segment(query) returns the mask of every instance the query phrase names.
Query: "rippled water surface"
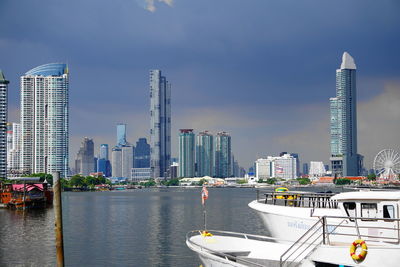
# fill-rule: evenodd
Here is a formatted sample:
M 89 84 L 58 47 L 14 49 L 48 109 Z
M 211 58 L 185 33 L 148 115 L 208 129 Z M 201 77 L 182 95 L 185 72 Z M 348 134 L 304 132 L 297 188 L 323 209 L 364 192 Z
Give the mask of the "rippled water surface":
M 187 232 L 202 228 L 203 222 L 203 215 L 199 188 L 186 189 L 180 188 L 162 188 L 158 189 L 143 189 L 124 191 L 100 192 L 63 192 L 63 212 L 65 259 L 66 266 L 167 266 L 198 267 L 201 263 L 195 254 L 185 245 L 185 236 Z M 54 223 L 53 208 L 42 211 L 19 212 L 0 209 L 0 266 L 55 266 Z M 260 234 L 266 234 L 260 218 L 246 205 L 256 197 L 256 189 L 236 188 L 210 188 L 207 204 L 207 225 L 209 229 L 232 231 Z

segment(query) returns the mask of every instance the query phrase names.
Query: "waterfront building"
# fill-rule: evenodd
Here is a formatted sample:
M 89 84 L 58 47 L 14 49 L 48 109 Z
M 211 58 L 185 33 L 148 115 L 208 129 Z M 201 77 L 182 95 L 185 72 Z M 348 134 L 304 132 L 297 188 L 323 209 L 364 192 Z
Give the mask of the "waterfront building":
M 151 117 L 150 134 L 151 159 L 150 164 L 152 171 L 152 178 L 162 178 L 166 179 L 169 175 L 168 174 L 170 164 L 171 152 L 171 87 L 165 76 L 161 76 L 161 70 L 150 70 L 150 115 Z
M 271 178 L 271 165 L 272 161 L 271 159 L 259 158 L 261 159 L 257 159 L 255 163 L 256 167 L 256 175 L 257 181 L 261 179 L 261 180 L 265 180 L 269 178 Z
M 178 178 L 179 163 L 174 161 L 170 167 L 170 179 L 173 179 Z
M 150 146 L 147 142 L 146 138 L 139 138 L 139 139 L 136 143 L 134 159 L 134 167 L 137 168 L 150 168 Z
M 232 170 L 231 163 L 232 165 L 231 159 L 232 161 L 231 152 L 231 136 L 226 132 L 218 132 L 216 136 L 215 143 L 215 177 L 222 178 L 230 177 L 232 175 L 231 170 Z
M 121 124 L 117 124 L 117 146 L 122 146 L 127 144 L 126 133 L 126 124 L 125 124 L 119 123 Z
M 101 172 L 106 177 L 110 177 L 111 175 L 111 165 L 110 161 L 102 158 L 99 158 L 97 161 L 97 172 Z
M 323 162 L 319 161 L 311 161 L 310 164 L 309 174 L 309 178 L 317 179 L 318 178 L 322 177 L 326 174 L 326 170 L 324 165 Z
M 198 134 L 196 138 L 196 164 L 197 170 L 196 177 L 210 176 L 210 177 L 214 176 L 214 148 L 213 135 L 207 131 L 203 131 Z
M 128 142 L 126 145 L 120 146 L 115 146 L 112 150 L 112 167 L 111 165 L 112 173 L 112 177 L 122 177 L 130 179 L 131 175 L 131 170 L 133 167 L 133 160 L 134 148 Z
M 362 156 L 357 154 L 357 125 L 356 102 L 356 66 L 353 58 L 346 52 L 344 52 L 340 69 L 336 69 L 336 97 L 330 98 L 330 112 L 331 116 L 330 123 L 330 134 L 331 140 L 330 144 L 331 152 L 331 158 L 330 156 L 332 174 L 337 177 L 348 176 L 357 176 L 362 167 Z
M 300 165 L 299 154 L 297 153 L 290 153 L 290 155 L 296 159 L 296 177 L 299 177 L 300 175 Z
M 195 134 L 193 133 L 193 129 L 181 129 L 179 136 L 179 177 L 195 177 Z
M 270 178 L 280 178 L 288 180 L 289 179 L 293 179 L 297 178 L 296 172 L 297 168 L 296 163 L 296 158 L 289 154 L 282 154 L 281 152 L 280 156 L 276 157 L 272 156 L 268 156 L 267 158 L 263 158 L 259 159 L 255 162 L 256 168 L 256 176 L 257 180 L 262 179 L 264 180 Z
M 87 137 L 84 137 L 79 150 L 76 157 L 75 162 L 75 170 L 76 174 L 80 174 L 84 176 L 87 176 L 95 171 L 94 165 L 94 144 L 93 140 Z
M 272 172 L 272 177 L 280 178 L 288 180 L 289 179 L 295 179 L 297 178 L 296 171 L 297 173 L 296 158 L 294 157 L 290 154 L 283 154 L 282 156 L 273 158 L 272 166 L 273 165 L 271 169 L 272 169 L 273 173 Z
M 9 81 L 5 79 L 4 73 L 0 69 L 0 178 L 7 178 L 7 130 L 8 110 L 8 87 Z
M 20 161 L 21 153 L 20 155 L 21 139 L 21 127 L 19 123 L 7 123 L 7 176 L 9 177 L 16 176 L 20 176 Z
M 21 167 L 25 173 L 52 173 L 59 171 L 62 178 L 68 176 L 69 164 L 69 79 L 68 68 L 66 64 L 57 63 L 53 63 L 39 66 L 25 73 L 21 78 L 21 131 L 22 135 L 21 152 Z
M 117 146 L 112 148 L 111 156 L 112 160 L 111 164 L 112 166 L 112 177 L 122 177 L 122 149 L 119 147 Z
M 151 168 L 132 168 L 131 171 L 131 181 L 133 182 L 137 182 L 146 181 L 151 179 Z

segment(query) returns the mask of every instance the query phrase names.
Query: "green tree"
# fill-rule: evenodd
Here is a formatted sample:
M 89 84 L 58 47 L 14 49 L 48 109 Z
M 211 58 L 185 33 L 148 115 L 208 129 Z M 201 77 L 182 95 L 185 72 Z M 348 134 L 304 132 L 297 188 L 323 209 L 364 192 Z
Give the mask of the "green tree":
M 300 185 L 307 185 L 311 183 L 311 180 L 308 178 L 297 178 L 296 180 L 298 181 Z
M 376 174 L 374 173 L 370 173 L 372 174 L 368 174 L 367 179 L 370 181 L 375 181 L 376 179 Z
M 241 179 L 237 181 L 237 184 L 245 184 L 246 182 L 246 180 L 245 179 Z
M 338 185 L 347 185 L 352 183 L 352 180 L 344 178 L 339 178 L 335 180 L 335 184 Z
M 201 179 L 198 183 L 199 186 L 202 186 L 205 182 L 206 184 L 207 180 L 203 178 L 204 179 Z
M 28 174 L 23 176 L 24 177 L 38 177 L 40 178 L 40 182 L 44 182 L 45 180 L 51 185 L 53 185 L 53 176 L 51 174 L 43 173 L 36 173 L 32 174 Z
M 266 182 L 268 184 L 275 184 L 277 181 L 277 179 L 275 178 L 268 178 Z
M 86 186 L 85 179 L 86 178 L 80 175 L 75 175 L 73 176 L 72 176 L 69 182 L 70 186 L 75 187 L 82 187 Z
M 166 181 L 165 185 L 170 186 L 179 186 L 179 180 L 181 179 L 175 178 L 167 181 Z

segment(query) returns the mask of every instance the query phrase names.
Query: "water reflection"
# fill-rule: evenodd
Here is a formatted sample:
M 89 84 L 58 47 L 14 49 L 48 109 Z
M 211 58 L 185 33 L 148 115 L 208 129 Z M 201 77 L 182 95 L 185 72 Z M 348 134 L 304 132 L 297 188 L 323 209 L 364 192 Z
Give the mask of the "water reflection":
M 66 266 L 199 266 L 200 262 L 195 254 L 185 246 L 185 236 L 188 231 L 203 228 L 203 215 L 200 196 L 200 189 L 149 189 L 114 192 L 63 192 L 63 207 L 64 241 Z M 54 229 L 54 216 L 52 208 L 41 211 L 30 211 L 24 213 L 0 209 L 0 266 L 55 266 Z M 209 189 L 210 196 L 207 202 L 208 225 L 210 229 L 265 234 L 261 221 L 246 205 L 256 197 L 254 189 Z

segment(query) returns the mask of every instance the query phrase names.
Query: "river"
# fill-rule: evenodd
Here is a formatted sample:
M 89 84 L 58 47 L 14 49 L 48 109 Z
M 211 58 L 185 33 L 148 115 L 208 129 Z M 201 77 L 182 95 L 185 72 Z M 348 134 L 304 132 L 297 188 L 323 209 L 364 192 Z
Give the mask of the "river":
M 104 192 L 62 192 L 64 235 L 65 266 L 169 266 L 198 267 L 201 263 L 196 255 L 185 245 L 185 234 L 190 231 L 203 228 L 203 212 L 201 203 L 200 188 L 151 188 L 131 190 Z M 55 266 L 54 215 L 52 207 L 45 210 L 15 211 L 0 208 L 0 266 Z M 207 217 L 207 225 L 209 229 L 242 232 L 266 235 L 261 219 L 246 205 L 256 198 L 256 190 L 249 188 L 209 188 L 209 198 L 206 203 Z

